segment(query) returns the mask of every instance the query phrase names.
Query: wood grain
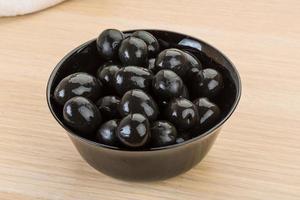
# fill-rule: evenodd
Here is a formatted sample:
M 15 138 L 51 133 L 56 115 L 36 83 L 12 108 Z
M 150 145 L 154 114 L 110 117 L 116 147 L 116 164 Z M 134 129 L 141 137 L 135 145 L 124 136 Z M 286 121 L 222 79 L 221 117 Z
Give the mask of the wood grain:
M 252 1 L 226 0 L 199 1 L 185 0 L 176 1 L 166 0 L 156 1 L 120 0 L 71 0 L 45 11 L 25 16 L 13 18 L 0 18 L 0 187 L 0 200 L 27 200 L 31 199 L 54 200 L 69 200 L 78 199 L 95 200 L 104 199 L 108 200 L 187 199 L 286 199 L 300 199 L 300 58 L 300 2 L 296 0 L 281 1 L 277 0 Z M 238 109 L 224 127 L 213 148 L 203 162 L 185 174 L 167 181 L 148 183 L 129 183 L 116 180 L 99 173 L 87 165 L 79 156 L 64 131 L 55 121 L 48 111 L 45 96 L 46 82 L 54 66 L 68 51 L 95 36 L 103 29 L 113 27 L 123 30 L 137 28 L 153 28 L 173 30 L 186 33 L 204 39 L 220 49 L 235 63 L 240 72 L 243 84 L 243 95 Z

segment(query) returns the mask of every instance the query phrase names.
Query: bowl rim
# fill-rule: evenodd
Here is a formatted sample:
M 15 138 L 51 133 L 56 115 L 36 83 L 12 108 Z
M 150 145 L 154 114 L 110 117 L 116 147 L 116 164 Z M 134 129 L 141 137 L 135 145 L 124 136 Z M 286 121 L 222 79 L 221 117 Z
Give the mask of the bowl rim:
M 83 142 L 88 143 L 94 146 L 116 151 L 137 153 L 138 152 L 148 152 L 159 151 L 177 148 L 195 142 L 204 138 L 213 133 L 218 129 L 228 120 L 235 110 L 240 100 L 241 96 L 242 89 L 241 80 L 239 73 L 237 69 L 231 60 L 224 54 L 219 50 L 212 45 L 204 41 L 193 36 L 173 31 L 168 30 L 154 29 L 133 29 L 131 30 L 121 31 L 124 33 L 129 33 L 142 30 L 147 31 L 151 31 L 168 32 L 168 33 L 184 35 L 190 39 L 193 39 L 199 41 L 204 44 L 214 49 L 215 50 L 228 61 L 232 68 L 232 72 L 236 75 L 237 79 L 237 83 L 236 88 L 237 86 L 236 96 L 235 100 L 231 108 L 226 116 L 218 123 L 208 130 L 202 134 L 198 136 L 180 143 L 161 147 L 150 148 L 150 149 L 136 151 L 123 149 L 116 147 L 103 144 L 92 141 L 80 136 L 75 133 L 62 122 L 58 117 L 54 111 L 50 102 L 51 94 L 51 88 L 52 84 L 57 72 L 61 66 L 68 58 L 79 50 L 96 40 L 96 38 L 90 40 L 78 46 L 74 49 L 65 55 L 59 62 L 52 71 L 48 80 L 46 88 L 46 98 L 48 107 L 52 115 L 59 124 L 70 134 Z

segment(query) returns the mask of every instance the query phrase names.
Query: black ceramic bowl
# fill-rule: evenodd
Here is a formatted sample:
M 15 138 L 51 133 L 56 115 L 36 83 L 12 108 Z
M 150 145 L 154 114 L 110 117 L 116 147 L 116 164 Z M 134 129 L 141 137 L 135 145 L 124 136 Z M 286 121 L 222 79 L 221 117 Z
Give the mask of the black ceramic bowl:
M 102 62 L 97 53 L 94 39 L 83 44 L 76 48 L 64 57 L 58 64 L 53 71 L 49 79 L 47 87 L 47 99 L 49 108 L 52 114 L 57 121 L 67 132 L 73 143 L 83 158 L 93 167 L 104 174 L 120 179 L 134 181 L 147 181 L 160 180 L 176 176 L 187 171 L 201 161 L 210 149 L 224 124 L 234 111 L 239 101 L 241 93 L 241 82 L 237 70 L 228 58 L 215 48 L 203 41 L 184 34 L 167 31 L 157 30 L 147 30 L 160 40 L 162 48 L 177 47 L 177 43 L 185 38 L 191 39 L 193 48 L 187 47 L 190 50 L 200 59 L 204 65 L 217 69 L 223 74 L 225 85 L 221 99 L 214 100 L 219 106 L 222 111 L 222 115 L 213 127 L 209 127 L 204 133 L 186 141 L 181 143 L 163 147 L 139 151 L 131 151 L 108 146 L 98 143 L 92 138 L 85 138 L 79 133 L 72 131 L 69 127 L 64 124 L 62 116 L 62 107 L 56 104 L 52 95 L 55 88 L 61 79 L 72 73 L 83 71 L 95 74 L 97 69 Z M 130 33 L 136 30 L 124 32 Z

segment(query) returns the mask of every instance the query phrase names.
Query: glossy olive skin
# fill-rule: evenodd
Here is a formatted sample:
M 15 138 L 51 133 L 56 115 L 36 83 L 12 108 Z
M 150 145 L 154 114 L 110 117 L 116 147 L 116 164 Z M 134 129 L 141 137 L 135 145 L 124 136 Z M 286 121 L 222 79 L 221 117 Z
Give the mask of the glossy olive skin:
M 180 49 L 170 48 L 172 49 L 167 49 L 159 53 L 159 54 L 156 58 L 154 71 L 157 72 L 163 69 L 168 69 L 173 71 L 178 75 L 183 78 L 185 74 L 188 69 L 187 60 L 187 59 L 183 51 L 179 50 Z
M 209 97 L 213 97 L 217 95 L 224 86 L 222 75 L 217 71 L 213 69 L 209 68 L 202 70 L 203 78 L 204 76 L 204 81 L 202 91 L 203 96 Z
M 165 109 L 169 102 L 169 100 L 160 99 L 159 97 L 155 97 L 156 102 L 159 107 L 160 110 L 163 111 Z
M 91 101 L 84 97 L 81 97 L 77 96 L 79 97 L 74 97 L 67 101 L 64 106 L 63 109 L 63 117 L 66 124 L 75 129 L 75 130 L 80 132 L 80 134 L 85 134 L 83 135 L 90 134 L 95 133 L 95 132 L 100 125 L 102 121 L 102 117 L 100 113 L 95 104 L 94 105 Z
M 187 87 L 185 86 L 187 85 L 183 85 L 183 88 L 181 96 L 180 94 L 179 97 L 183 97 L 184 98 L 189 99 L 189 92 Z
M 177 132 L 176 128 L 170 123 L 166 121 L 157 121 L 153 123 L 151 127 L 151 141 L 150 143 L 151 147 L 158 147 L 170 145 L 175 143 L 176 142 Z
M 170 70 L 161 70 L 153 77 L 152 86 L 152 90 L 153 92 L 159 99 L 164 100 L 169 100 L 173 98 L 178 97 L 182 94 L 184 89 L 184 85 L 182 79 L 174 72 Z
M 222 75 L 217 71 L 213 69 L 209 68 L 208 68 L 199 72 L 195 78 L 192 84 L 193 97 L 213 97 L 217 96 L 223 87 L 224 87 Z
M 132 33 L 122 33 L 124 34 L 124 38 L 127 38 L 132 36 Z
M 107 60 L 111 60 L 115 58 L 117 58 L 118 53 L 118 49 L 120 45 L 120 44 L 124 38 L 124 36 L 122 32 L 118 30 L 114 29 L 106 29 L 108 30 L 104 30 L 98 37 L 96 41 L 96 43 L 97 49 L 102 59 Z
M 194 81 L 196 78 L 197 80 L 197 77 L 199 73 L 201 70 L 199 68 L 193 67 L 194 68 L 190 68 L 186 73 L 186 75 L 184 79 L 186 84 L 188 85 L 192 85 Z M 201 76 L 200 81 L 204 80 L 203 79 L 202 73 L 200 74 Z M 192 79 L 193 81 L 191 81 Z
M 190 101 L 184 98 L 178 98 L 174 99 L 170 102 L 169 103 L 165 110 L 165 116 L 166 120 L 170 121 L 179 130 L 186 130 L 196 125 L 199 119 L 198 111 L 196 106 Z
M 119 111 L 122 116 L 126 116 L 131 113 L 138 113 L 142 114 L 147 117 L 150 121 L 155 121 L 159 113 L 159 109 L 156 103 L 151 96 L 139 89 L 135 89 L 133 90 L 127 91 L 122 98 L 120 103 L 119 106 Z
M 121 65 L 117 62 L 110 60 L 108 61 L 107 61 L 103 63 L 99 66 L 96 74 L 97 78 L 99 78 L 100 72 L 106 67 L 112 65 L 120 66 Z
M 137 113 L 128 115 L 121 120 L 117 129 L 117 136 L 122 144 L 128 147 L 133 149 L 142 147 L 149 141 L 150 137 L 150 125 L 148 119 L 143 115 Z
M 152 58 L 148 60 L 148 69 L 153 72 L 154 72 L 155 64 L 155 58 Z
M 189 38 L 185 38 L 181 40 L 178 44 L 184 46 L 191 47 L 197 49 L 201 51 L 202 50 L 202 46 L 199 41 L 194 40 Z
M 116 66 L 121 67 L 121 63 L 117 60 L 109 60 L 101 64 L 98 68 L 98 69 L 96 74 L 98 78 L 100 73 L 104 68 L 105 68 L 112 65 Z
M 187 64 L 189 65 L 189 68 L 196 68 L 200 70 L 202 69 L 202 65 L 198 58 L 191 53 L 187 51 L 183 51 L 184 55 L 185 55 L 187 60 Z
M 148 54 L 149 57 L 155 57 L 157 53 L 158 53 L 160 48 L 159 47 L 159 43 L 157 39 L 150 33 L 146 31 L 136 31 L 131 35 L 133 36 L 141 39 L 147 44 Z
M 113 91 L 114 89 L 114 79 L 115 73 L 122 67 L 118 65 L 109 65 L 103 68 L 104 69 L 99 69 L 97 72 L 97 76 L 99 80 L 100 80 L 103 85 L 103 86 L 108 93 Z
M 196 106 L 198 110 L 199 116 L 199 120 L 198 125 L 200 129 L 203 129 L 211 125 L 213 125 L 220 116 L 220 112 L 221 114 L 219 107 L 215 104 L 211 102 L 210 102 L 208 98 L 199 98 L 193 101 L 193 102 Z
M 54 93 L 54 97 L 55 101 L 61 105 L 64 105 L 66 101 L 67 101 L 73 97 L 78 96 L 82 96 L 87 98 L 91 100 L 91 101 L 95 101 L 102 95 L 103 91 L 102 85 L 100 81 L 98 81 L 95 77 L 83 72 L 79 72 L 70 75 L 61 80 L 60 82 L 55 89 Z
M 188 131 L 186 132 L 182 132 L 178 133 L 175 143 L 178 144 L 186 141 L 192 138 L 190 133 Z
M 112 119 L 102 124 L 100 128 L 98 129 L 96 137 L 97 139 L 100 143 L 112 146 L 118 146 L 119 144 L 119 140 L 116 134 L 116 130 L 118 126 L 120 120 L 114 119 Z
M 147 46 L 145 42 L 141 39 L 134 37 L 129 37 L 125 39 L 124 39 L 121 44 L 118 52 L 119 58 L 122 64 L 125 66 L 133 65 L 142 67 L 146 65 L 147 64 L 148 54 Z
M 168 104 L 171 100 L 172 99 L 163 99 L 158 96 L 156 97 L 156 101 L 159 106 L 161 110 L 165 110 L 164 109 Z M 183 89 L 181 94 L 177 97 L 182 97 L 187 99 L 191 98 L 190 97 L 188 89 L 185 85 L 183 85 Z
M 122 95 L 129 90 L 134 89 L 141 89 L 145 91 L 149 91 L 150 90 L 153 76 L 150 70 L 144 68 L 133 66 L 128 66 L 120 69 L 116 72 L 115 77 L 115 88 L 116 92 L 120 95 Z
M 121 117 L 120 116 L 118 111 L 119 103 L 120 105 L 120 100 L 118 97 L 114 96 L 106 96 L 101 98 L 97 101 L 97 105 L 105 121 L 108 120 Z

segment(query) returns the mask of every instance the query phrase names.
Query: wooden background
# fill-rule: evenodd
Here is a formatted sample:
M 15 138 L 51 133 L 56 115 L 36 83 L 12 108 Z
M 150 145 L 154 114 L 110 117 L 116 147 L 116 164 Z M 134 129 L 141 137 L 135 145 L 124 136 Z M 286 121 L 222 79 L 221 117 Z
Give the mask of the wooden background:
M 279 199 L 300 199 L 300 39 L 300 0 L 284 0 L 263 1 L 217 0 L 208 1 L 190 0 L 167 0 L 153 1 L 131 0 L 71 0 L 57 6 L 35 14 L 13 18 L 0 18 L 0 200 L 29 200 L 33 199 L 52 200 L 72 200 L 76 199 L 93 200 L 139 200 L 162 199 L 166 200 L 185 199 Z M 187 33 L 205 40 L 222 50 L 236 65 L 241 75 L 243 86 L 243 92 L 240 104 L 235 113 L 225 126 L 211 151 L 202 163 L 183 175 L 166 181 L 149 183 L 130 183 L 116 180 L 99 173 L 87 165 L 78 154 L 62 128 L 57 124 L 47 108 L 45 96 L 46 82 L 54 66 L 66 53 L 80 44 L 98 35 L 101 30 L 113 27 L 123 30 L 138 28 L 155 28 L 172 30 Z

